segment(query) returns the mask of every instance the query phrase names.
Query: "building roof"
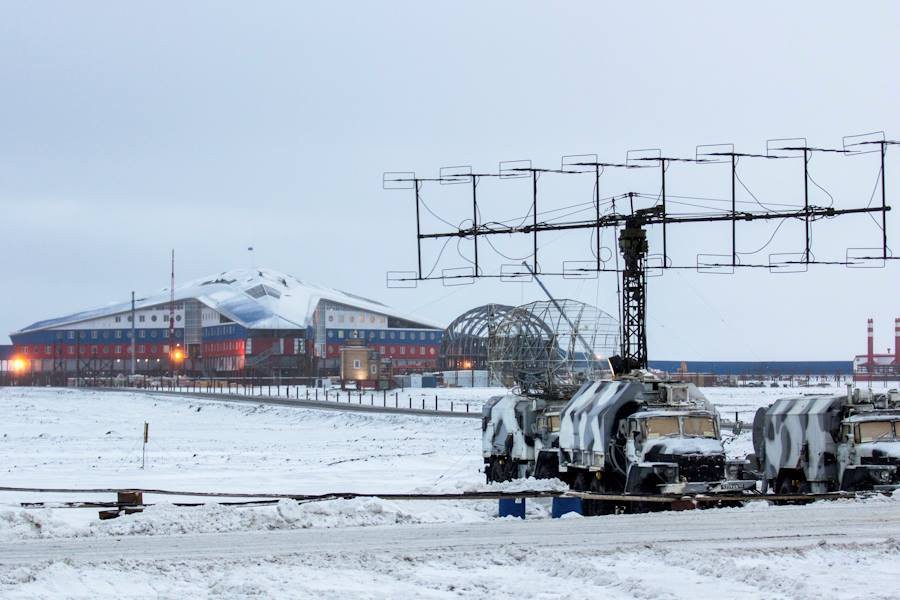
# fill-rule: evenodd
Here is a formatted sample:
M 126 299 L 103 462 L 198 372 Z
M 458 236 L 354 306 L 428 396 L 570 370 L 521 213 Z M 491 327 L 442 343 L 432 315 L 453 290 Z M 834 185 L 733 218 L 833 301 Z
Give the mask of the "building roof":
M 442 328 L 439 324 L 398 311 L 380 302 L 347 292 L 307 282 L 271 269 L 259 268 L 255 269 L 235 269 L 195 280 L 175 287 L 175 301 L 195 299 L 249 329 L 304 329 L 311 325 L 314 312 L 320 301 L 324 300 L 413 322 L 425 328 Z M 127 312 L 131 310 L 130 300 L 34 323 L 13 334 L 57 328 L 84 321 Z M 137 299 L 135 303 L 137 309 L 168 303 L 171 291 L 166 289 L 156 294 Z
M 897 364 L 897 357 L 893 354 L 873 354 L 871 357 L 873 365 L 890 365 Z M 857 355 L 854 359 L 854 364 L 857 366 L 869 365 L 869 355 Z

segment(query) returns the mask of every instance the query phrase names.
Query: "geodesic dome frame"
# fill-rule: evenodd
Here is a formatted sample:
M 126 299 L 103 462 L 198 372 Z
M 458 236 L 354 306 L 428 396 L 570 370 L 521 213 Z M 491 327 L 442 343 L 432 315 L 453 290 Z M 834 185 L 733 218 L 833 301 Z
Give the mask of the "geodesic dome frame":
M 441 357 L 444 368 L 449 370 L 464 369 L 486 369 L 488 365 L 489 349 L 489 341 L 493 331 L 507 316 L 511 311 L 516 310 L 512 306 L 497 304 L 487 304 L 470 309 L 453 320 L 444 332 L 442 339 Z
M 601 376 L 610 370 L 606 359 L 619 351 L 619 327 L 615 318 L 596 307 L 571 299 L 533 302 L 510 310 L 495 329 L 488 345 L 489 355 L 488 361 L 494 379 L 518 386 L 522 393 L 555 396 L 564 393 L 589 378 Z

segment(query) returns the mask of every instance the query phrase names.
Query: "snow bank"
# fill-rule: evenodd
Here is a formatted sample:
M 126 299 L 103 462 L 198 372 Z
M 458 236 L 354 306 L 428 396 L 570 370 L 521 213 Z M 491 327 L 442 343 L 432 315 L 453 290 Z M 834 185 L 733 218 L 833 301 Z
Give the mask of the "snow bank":
M 160 535 L 218 533 L 237 531 L 349 527 L 450 522 L 459 523 L 485 520 L 492 516 L 483 504 L 479 506 L 440 502 L 414 501 L 399 503 L 374 497 L 310 502 L 299 502 L 289 499 L 280 500 L 276 506 L 241 508 L 216 504 L 208 504 L 198 507 L 180 507 L 166 503 L 149 506 L 142 512 L 104 521 L 93 520 L 84 525 L 78 526 L 60 518 L 53 509 L 29 510 L 7 510 L 0 512 L 0 542 L 20 539 L 101 536 Z
M 568 485 L 560 480 L 555 478 L 551 479 L 537 479 L 529 477 L 530 478 L 501 482 L 492 482 L 488 484 L 474 485 L 463 486 L 463 492 L 497 492 L 501 493 L 510 492 L 564 492 L 569 489 Z

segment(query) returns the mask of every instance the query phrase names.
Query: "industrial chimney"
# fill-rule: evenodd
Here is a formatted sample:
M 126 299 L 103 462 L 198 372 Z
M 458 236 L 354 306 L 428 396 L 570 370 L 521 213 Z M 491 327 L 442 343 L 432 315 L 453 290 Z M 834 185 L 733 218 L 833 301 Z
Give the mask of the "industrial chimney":
M 874 364 L 874 330 L 873 319 L 869 318 L 867 322 L 867 333 L 868 337 L 867 344 L 867 364 L 871 366 Z
M 894 364 L 900 366 L 900 316 L 895 319 L 895 330 L 894 353 Z

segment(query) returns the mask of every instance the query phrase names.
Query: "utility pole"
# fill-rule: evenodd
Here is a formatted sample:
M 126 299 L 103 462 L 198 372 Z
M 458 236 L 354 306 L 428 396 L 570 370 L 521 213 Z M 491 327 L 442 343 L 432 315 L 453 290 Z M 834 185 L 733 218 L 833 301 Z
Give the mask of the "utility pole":
M 131 374 L 133 377 L 136 373 L 136 346 L 135 323 L 136 318 L 135 313 L 135 292 L 132 290 L 131 297 Z
M 174 379 L 176 372 L 176 363 L 175 359 L 176 355 L 175 330 L 175 293 L 174 289 L 175 283 L 175 252 L 172 248 L 171 255 L 171 267 L 170 290 L 169 321 L 169 329 L 168 334 L 169 344 L 169 354 L 168 358 L 170 365 L 171 375 Z

